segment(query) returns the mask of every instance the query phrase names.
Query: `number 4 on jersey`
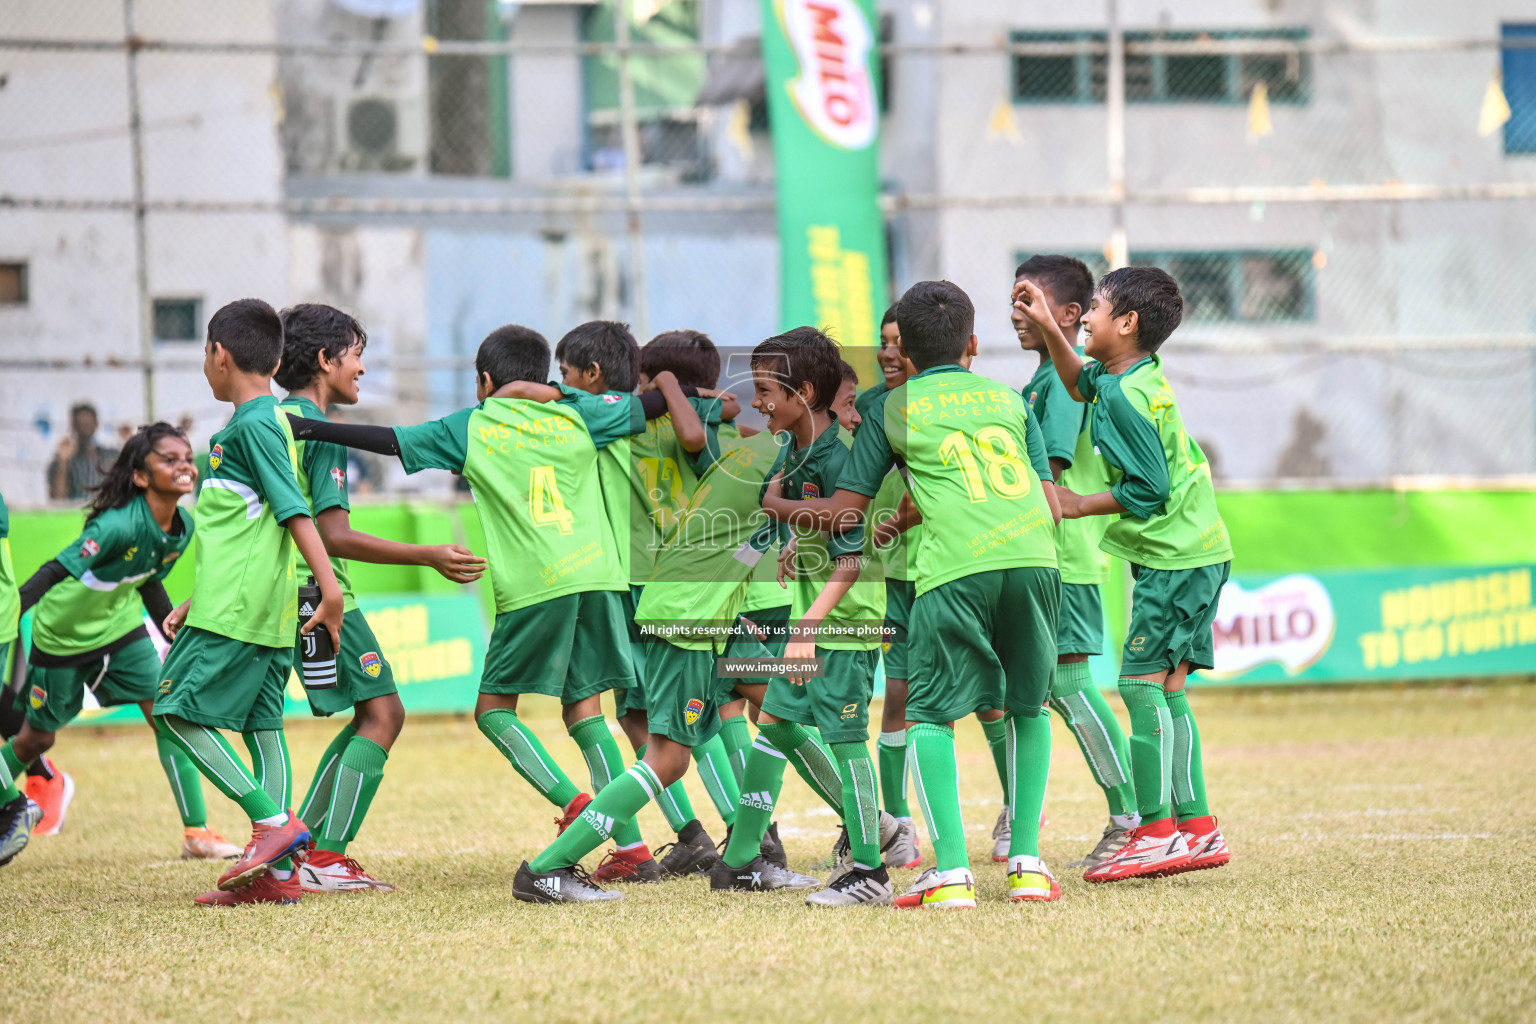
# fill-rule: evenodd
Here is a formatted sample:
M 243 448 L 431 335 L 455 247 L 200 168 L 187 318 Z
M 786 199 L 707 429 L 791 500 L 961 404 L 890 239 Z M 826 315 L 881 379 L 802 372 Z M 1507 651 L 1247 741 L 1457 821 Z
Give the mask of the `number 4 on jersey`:
M 556 526 L 561 534 L 571 534 L 573 530 L 573 518 L 562 498 L 557 483 L 554 467 L 550 465 L 532 467 L 530 471 L 529 492 L 529 518 L 535 526 Z

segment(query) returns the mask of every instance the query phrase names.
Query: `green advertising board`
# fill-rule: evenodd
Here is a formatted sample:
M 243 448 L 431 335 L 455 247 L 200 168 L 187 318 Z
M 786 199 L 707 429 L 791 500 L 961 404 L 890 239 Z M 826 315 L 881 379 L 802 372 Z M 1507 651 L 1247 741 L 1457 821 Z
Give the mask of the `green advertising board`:
M 860 373 L 872 373 L 877 326 L 887 300 L 885 228 L 878 204 L 878 43 L 873 6 L 868 0 L 763 0 L 763 44 L 770 123 L 775 157 L 777 210 L 781 253 L 780 320 L 783 329 L 809 324 L 827 329 L 847 350 Z

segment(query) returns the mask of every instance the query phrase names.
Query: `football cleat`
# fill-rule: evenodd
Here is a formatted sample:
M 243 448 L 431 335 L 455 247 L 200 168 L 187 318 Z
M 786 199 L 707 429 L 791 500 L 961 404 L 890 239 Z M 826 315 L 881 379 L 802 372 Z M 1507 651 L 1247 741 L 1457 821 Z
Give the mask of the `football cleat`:
M 581 813 L 592 801 L 593 797 L 589 794 L 583 792 L 574 797 L 565 807 L 562 815 L 555 819 L 557 830 L 557 835 L 562 834 L 578 818 Z
M 942 873 L 931 867 L 922 873 L 902 896 L 896 898 L 894 904 L 899 909 L 974 909 L 976 905 L 974 878 L 968 869 L 955 869 Z
M 778 832 L 777 821 L 770 823 L 760 847 L 761 854 L 766 860 L 782 869 L 788 869 L 787 856 Z
M 274 904 L 296 904 L 300 902 L 303 892 L 297 873 L 293 872 L 287 879 L 280 880 L 267 873 L 239 889 L 232 891 L 217 890 L 196 896 L 195 902 L 201 905 L 226 907 L 247 904 L 269 903 Z
M 63 825 L 67 811 L 75 793 L 75 783 L 69 774 L 48 763 L 49 772 L 45 775 L 28 776 L 26 782 L 26 795 L 42 809 L 43 817 L 34 828 L 33 835 L 54 835 L 59 833 Z
M 1190 862 L 1179 871 L 1192 871 L 1219 867 L 1228 863 L 1231 858 L 1226 840 L 1217 826 L 1217 820 L 1213 815 L 1182 821 L 1178 827 L 1185 839 L 1189 850 Z
M 184 840 L 181 850 L 181 859 L 229 860 L 239 857 L 242 852 L 241 848 L 231 843 L 217 831 L 206 827 L 185 827 L 184 832 Z
M 659 881 L 662 876 L 661 868 L 645 844 L 628 849 L 613 849 L 605 856 L 591 876 L 594 882 L 610 883 L 615 882 L 629 882 L 642 883 Z
M 43 816 L 42 809 L 23 793 L 13 800 L 0 807 L 0 866 L 7 864 L 27 846 L 34 828 Z
M 219 879 L 216 888 L 227 891 L 243 887 L 267 872 L 270 865 L 304 847 L 311 837 L 308 827 L 289 809 L 286 822 L 281 825 L 266 825 L 253 822 L 251 839 L 240 857 Z
M 722 859 L 709 870 L 711 892 L 737 891 L 746 892 L 771 891 L 781 889 L 812 889 L 821 887 L 821 881 L 811 876 L 803 875 L 778 867 L 760 855 L 741 867 L 731 869 Z
M 806 900 L 807 906 L 839 907 L 865 905 L 888 905 L 893 902 L 894 892 L 886 868 L 882 866 L 871 870 L 856 867 L 840 876 L 825 888 L 808 896 Z
M 832 851 L 833 866 L 828 881 L 829 885 L 848 872 L 855 869 L 846 827 L 842 827 L 839 833 L 839 837 Z M 901 821 L 882 809 L 878 817 L 878 834 L 879 848 L 883 856 L 896 845 L 902 834 Z
M 1007 879 L 1009 899 L 1014 902 L 1029 901 L 1051 901 L 1061 898 L 1061 889 L 1042 859 L 1033 856 L 1021 855 L 1010 858 Z
M 1121 849 L 1102 864 L 1085 872 L 1083 877 L 1090 882 L 1106 882 L 1139 877 L 1160 877 L 1186 870 L 1191 857 L 1185 835 L 1174 827 L 1171 835 L 1154 833 L 1172 826 L 1170 818 L 1159 821 L 1145 824 L 1131 831 Z
M 1092 851 L 1079 860 L 1071 863 L 1067 867 L 1076 868 L 1093 869 L 1103 864 L 1117 853 L 1126 843 L 1132 830 L 1123 828 L 1111 823 L 1105 829 L 1099 841 Z
M 373 890 L 387 892 L 396 891 L 396 886 L 374 878 L 367 874 L 356 860 L 343 854 L 316 849 L 306 853 L 298 865 L 297 873 L 304 891 L 311 893 L 328 893 Z
M 592 883 L 590 877 L 579 865 L 557 868 L 548 872 L 534 872 L 528 862 L 523 860 L 516 874 L 513 885 L 513 896 L 519 901 L 538 904 L 613 901 L 623 899 L 623 893 L 604 889 Z
M 659 856 L 659 867 L 663 875 L 678 877 L 709 871 L 721 859 L 715 844 L 701 828 L 689 842 L 680 838 L 673 843 L 663 845 L 655 851 Z
M 991 859 L 995 862 L 1006 863 L 1008 859 L 1011 840 L 1011 831 L 1010 808 L 1005 804 L 1002 808 L 990 836 L 995 840 Z
M 898 831 L 890 844 L 883 852 L 883 863 L 886 868 L 908 869 L 919 867 L 922 859 L 918 843 L 917 830 L 912 818 L 897 819 Z

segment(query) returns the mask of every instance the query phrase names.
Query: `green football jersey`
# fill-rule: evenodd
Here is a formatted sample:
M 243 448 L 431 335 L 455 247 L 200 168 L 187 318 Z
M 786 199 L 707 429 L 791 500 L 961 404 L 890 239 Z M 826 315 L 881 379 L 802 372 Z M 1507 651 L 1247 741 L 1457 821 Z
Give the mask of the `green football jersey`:
M 2 495 L 0 498 L 0 644 L 8 643 L 18 635 L 20 599 L 11 556 L 9 540 L 9 512 Z M 0 670 L 3 670 L 3 659 L 0 659 Z
M 201 481 L 195 516 L 198 539 L 195 554 L 196 574 L 187 625 L 247 643 L 276 648 L 293 647 L 297 625 L 297 588 L 293 539 L 281 524 L 296 516 L 309 516 L 309 505 L 297 482 L 298 453 L 287 419 L 276 398 L 267 394 L 240 405 L 227 425 L 210 439 L 209 475 Z
M 143 608 L 138 588 L 148 581 L 165 579 L 189 544 L 193 534 L 193 515 L 178 506 L 172 532 L 163 532 L 144 498 L 140 495 L 121 508 L 109 509 L 87 522 L 80 536 L 55 557 L 71 575 L 47 591 L 33 612 L 32 640 L 36 648 L 47 654 L 66 657 L 99 649 L 143 626 Z
M 779 458 L 779 444 L 773 435 L 763 432 L 741 441 L 725 452 L 704 472 L 667 544 L 656 556 L 651 579 L 645 587 L 636 610 L 635 621 L 651 635 L 687 649 L 722 651 L 737 614 L 744 609 L 750 578 L 774 557 L 766 551 L 777 532 L 761 508 L 761 487 Z
M 1093 404 L 1092 442 L 1108 466 L 1111 493 L 1128 512 L 1110 522 L 1100 546 L 1107 552 L 1148 568 L 1169 570 L 1195 568 L 1230 561 L 1232 551 L 1227 531 L 1218 511 L 1209 465 L 1197 443 L 1187 435 L 1173 392 L 1164 375 L 1160 358 L 1153 353 L 1119 375 L 1108 374 L 1099 362 L 1084 364 L 1077 390 Z
M 630 432 L 630 411 L 624 403 L 597 403 L 584 409 L 566 399 L 553 403 L 491 398 L 438 420 L 394 429 L 404 467 L 409 474 L 433 467 L 461 473 L 471 486 L 483 528 L 497 614 L 581 592 L 628 589 L 605 504 L 598 468 L 598 450 Z
M 630 551 L 629 581 L 641 586 L 649 579 L 656 555 L 665 545 L 677 523 L 679 513 L 687 504 L 698 482 L 691 456 L 678 441 L 670 412 L 646 422 L 644 431 L 631 437 L 629 478 L 632 496 L 628 536 Z M 689 401 L 697 412 L 709 438 L 705 445 L 718 452 L 717 430 L 721 420 L 721 403 L 719 399 L 690 397 Z
M 914 577 L 916 553 L 921 540 L 922 524 L 918 523 L 898 536 L 894 542 L 877 550 L 886 578 L 907 581 Z M 898 469 L 893 469 L 882 481 L 880 491 L 874 496 L 868 509 L 867 518 L 872 527 L 895 514 L 901 500 L 907 493 L 906 481 Z M 890 389 L 882 380 L 857 396 L 854 404 L 861 418 L 876 424 L 879 412 L 875 411 Z
M 317 441 L 297 441 L 298 459 L 297 478 L 300 489 L 308 498 L 312 518 L 333 507 L 350 511 L 346 474 L 348 459 L 347 449 L 339 445 Z M 354 611 L 358 605 L 350 584 L 347 564 L 344 559 L 332 556 L 329 561 L 343 595 L 344 611 Z M 296 416 L 327 421 L 323 411 L 309 398 L 290 396 L 280 403 L 280 408 Z M 300 577 L 313 575 L 302 556 L 296 553 L 296 570 Z
M 1092 406 L 1073 399 L 1061 381 L 1051 360 L 1044 360 L 1023 391 L 1039 424 L 1047 457 L 1060 459 L 1067 464 L 1058 483 L 1079 495 L 1106 492 L 1110 485 L 1105 461 L 1094 452 L 1090 429 Z M 1057 527 L 1057 555 L 1062 582 L 1072 584 L 1099 584 L 1108 578 L 1110 558 L 1099 546 L 1109 521 L 1105 516 L 1090 516 L 1061 522 Z
M 794 566 L 791 587 L 791 619 L 797 622 L 805 616 L 833 573 L 837 557 L 858 553 L 862 567 L 858 579 L 823 621 L 816 640 L 817 646 L 841 650 L 868 650 L 882 645 L 885 610 L 885 590 L 881 564 L 868 543 L 869 532 L 863 523 L 837 535 L 792 525 L 795 542 Z M 850 456 L 846 433 L 835 421 L 808 446 L 798 449 L 784 448 L 770 476 L 783 470 L 783 494 L 796 500 L 815 499 L 833 494 Z
M 634 581 L 631 573 L 630 512 L 632 502 L 630 481 L 631 459 L 630 436 L 646 430 L 645 411 L 638 397 L 627 393 L 610 391 L 597 395 L 561 384 L 557 385 L 563 396 L 559 401 L 572 405 L 583 411 L 583 418 L 591 422 L 615 421 L 620 412 L 628 416 L 628 435 L 615 438 L 598 452 L 598 473 L 604 508 L 613 541 L 625 578 Z
M 883 429 L 861 429 L 838 486 L 874 498 L 898 459 L 904 467 L 913 501 L 928 527 L 916 556 L 916 595 L 953 580 L 986 571 L 1017 567 L 1057 567 L 1053 518 L 1040 481 L 1051 473 L 1036 420 L 1020 393 L 951 363 L 922 371 L 872 405 L 868 424 Z

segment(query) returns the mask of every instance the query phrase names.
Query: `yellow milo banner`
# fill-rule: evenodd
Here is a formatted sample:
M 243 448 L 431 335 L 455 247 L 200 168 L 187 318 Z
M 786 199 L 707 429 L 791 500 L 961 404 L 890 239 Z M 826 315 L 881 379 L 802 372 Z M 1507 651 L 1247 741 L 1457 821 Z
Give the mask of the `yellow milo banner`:
M 776 169 L 777 212 L 781 249 L 780 318 L 782 329 L 808 324 L 826 329 L 847 348 L 863 347 L 870 354 L 878 343 L 878 321 L 888 298 L 884 223 L 878 206 L 878 39 L 870 0 L 764 0 L 763 41 L 769 110 Z
M 1229 684 L 1350 681 L 1530 674 L 1536 667 L 1536 608 L 1532 599 L 1532 564 L 1483 568 L 1429 568 L 1301 573 L 1278 576 L 1236 576 L 1223 590 L 1214 630 L 1215 670 L 1200 674 L 1207 680 Z

